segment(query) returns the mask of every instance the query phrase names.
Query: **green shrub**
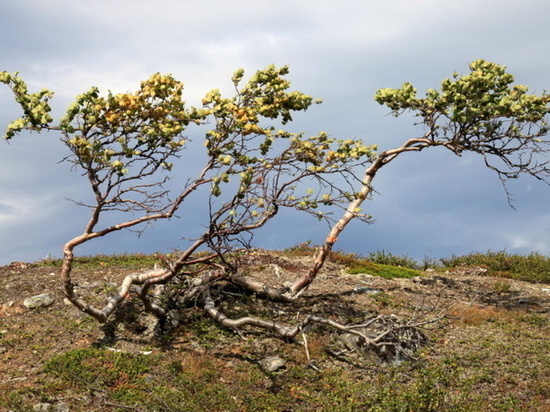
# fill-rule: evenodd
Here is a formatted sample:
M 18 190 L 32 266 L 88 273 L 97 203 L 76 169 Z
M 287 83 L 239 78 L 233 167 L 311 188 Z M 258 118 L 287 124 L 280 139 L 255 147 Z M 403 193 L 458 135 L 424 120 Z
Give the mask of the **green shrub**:
M 313 245 L 311 240 L 309 240 L 295 245 L 288 248 L 284 249 L 284 254 L 292 256 L 302 256 L 311 254 L 315 250 L 315 246 Z
M 409 278 L 423 275 L 418 269 L 418 266 L 412 258 L 405 256 L 391 255 L 393 254 L 383 251 L 370 254 L 369 259 L 357 254 L 334 251 L 330 257 L 331 261 L 342 265 L 346 267 L 349 274 L 367 273 L 389 279 L 394 278 Z
M 537 252 L 534 252 L 527 255 L 509 254 L 504 251 L 496 252 L 489 251 L 485 253 L 477 252 L 462 256 L 458 256 L 454 255 L 449 258 L 443 258 L 439 260 L 448 268 L 463 266 L 482 266 L 487 268 L 487 275 L 512 278 L 531 282 L 550 283 L 550 257 Z
M 394 266 L 398 266 L 406 268 L 415 269 L 419 269 L 418 263 L 412 258 L 407 255 L 396 255 L 384 250 L 380 251 L 372 252 L 369 255 L 370 260 L 371 260 L 375 263 L 386 265 Z
M 337 263 L 346 267 L 365 266 L 371 264 L 372 262 L 359 254 L 342 252 L 343 251 L 332 251 L 328 259 L 332 262 Z
M 352 267 L 348 268 L 348 273 L 353 274 L 362 273 L 366 273 L 388 279 L 397 278 L 410 278 L 423 275 L 423 273 L 417 270 L 404 267 L 393 266 L 384 264 L 380 264 L 369 262 L 369 265 L 359 265 Z

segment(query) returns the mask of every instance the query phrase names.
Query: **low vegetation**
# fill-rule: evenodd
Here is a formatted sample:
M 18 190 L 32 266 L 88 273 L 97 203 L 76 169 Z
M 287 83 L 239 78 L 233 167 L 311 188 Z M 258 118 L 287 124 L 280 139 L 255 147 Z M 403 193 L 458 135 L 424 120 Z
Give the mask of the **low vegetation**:
M 389 279 L 394 278 L 407 278 L 422 275 L 422 270 L 431 269 L 443 270 L 464 267 L 477 267 L 483 269 L 486 275 L 538 283 L 550 283 L 550 256 L 535 252 L 526 255 L 518 254 L 512 254 L 502 251 L 474 252 L 464 255 L 437 259 L 426 257 L 422 263 L 407 255 L 399 255 L 383 250 L 370 253 L 367 257 L 358 254 L 336 251 L 331 254 L 330 261 L 343 265 L 349 274 L 368 273 Z M 156 252 L 155 254 L 128 254 L 83 256 L 75 259 L 75 267 L 82 268 L 99 268 L 109 266 L 122 266 L 138 270 L 152 267 L 156 264 L 161 264 L 170 257 Z M 290 256 L 313 256 L 317 246 L 311 246 L 309 242 L 305 242 L 284 250 L 284 253 Z M 36 264 L 47 267 L 60 267 L 63 259 L 48 258 Z
M 109 399 L 103 405 L 114 409 L 136 404 L 135 410 L 165 411 L 280 411 L 285 410 L 308 411 L 318 410 L 333 411 L 477 411 L 482 410 L 525 411 L 535 407 L 550 389 L 543 381 L 542 371 L 537 374 L 538 386 L 530 390 L 533 398 L 521 399 L 504 391 L 493 393 L 490 399 L 478 391 L 478 387 L 520 384 L 523 379 L 533 380 L 529 375 L 535 371 L 518 372 L 521 364 L 500 365 L 505 376 L 492 376 L 489 369 L 480 364 L 482 360 L 493 357 L 491 351 L 508 348 L 508 344 L 494 345 L 489 343 L 484 350 L 469 354 L 464 358 L 447 354 L 432 360 L 429 352 L 422 354 L 423 359 L 415 363 L 381 369 L 354 371 L 333 367 L 318 372 L 293 362 L 283 373 L 264 373 L 253 362 L 243 363 L 236 367 L 227 367 L 228 361 L 209 353 L 183 353 L 168 360 L 166 356 L 160 356 L 155 359 L 144 355 L 134 355 L 96 349 L 77 350 L 55 357 L 46 364 L 45 372 L 58 378 L 52 389 L 66 394 L 69 390 L 94 392 Z M 529 359 L 541 366 L 542 358 L 530 355 Z M 82 362 L 84 367 L 75 364 L 75 358 Z
M 462 256 L 454 256 L 441 260 L 444 266 L 448 267 L 469 266 L 479 266 L 487 269 L 487 274 L 495 276 L 517 279 L 533 282 L 537 282 L 550 283 L 550 257 L 537 252 L 526 255 L 514 254 L 510 254 L 503 251 L 495 252 L 489 251 L 484 253 L 477 252 Z
M 86 256 L 82 256 L 75 259 L 75 267 L 82 268 L 89 268 L 109 266 L 125 266 L 125 267 L 138 269 L 149 268 L 160 262 L 162 255 L 158 254 L 128 254 L 104 255 L 100 255 Z M 61 267 L 63 260 L 54 258 L 48 258 L 37 263 L 40 265 L 52 267 Z
M 137 299 L 130 299 L 121 307 L 121 313 L 100 331 L 91 319 L 59 302 L 48 308 L 25 310 L 19 301 L 24 294 L 58 291 L 52 269 L 57 270 L 58 263 L 54 258 L 22 269 L 8 266 L 0 269 L 0 313 L 3 317 L 0 333 L 1 362 L 0 369 L 0 410 L 29 411 L 40 402 L 53 408 L 67 405 L 71 411 L 335 411 L 546 411 L 550 405 L 549 365 L 550 325 L 548 294 L 539 274 L 548 258 L 489 252 L 452 258 L 457 265 L 493 267 L 506 257 L 527 269 L 523 276 L 530 284 L 491 268 L 481 275 L 463 275 L 449 267 L 451 259 L 441 259 L 445 265 L 428 272 L 397 265 L 412 259 L 379 251 L 366 257 L 336 251 L 331 257 L 330 268 L 294 305 L 268 303 L 253 296 L 227 296 L 223 308 L 227 313 L 272 317 L 281 322 L 291 322 L 305 310 L 342 321 L 358 321 L 375 313 L 414 316 L 418 311 L 443 310 L 447 316 L 425 330 L 430 342 L 416 353 L 415 359 L 398 364 L 386 365 L 356 356 L 341 355 L 337 332 L 320 324 L 307 330 L 307 346 L 281 339 L 268 332 L 249 329 L 240 333 L 214 325 L 200 308 L 184 311 L 178 327 L 161 336 L 153 334 L 152 316 L 136 315 Z M 86 287 L 110 289 L 116 278 L 163 260 L 163 255 L 91 256 L 75 260 L 75 271 L 85 271 L 95 282 Z M 299 262 L 313 254 L 316 248 L 307 244 L 267 254 L 273 261 L 256 262 L 264 277 L 269 275 L 271 266 L 278 265 L 281 271 L 300 270 Z M 285 367 L 270 373 L 261 364 L 268 356 L 278 356 L 285 360 Z M 339 266 L 341 293 L 334 293 L 334 272 Z M 402 269 L 422 275 L 409 278 L 400 275 Z M 388 268 L 386 279 L 374 272 L 380 268 Z M 366 286 L 372 293 L 360 293 L 357 286 Z M 31 276 L 20 276 L 22 270 Z M 8 288 L 10 282 L 21 282 Z M 529 262 L 538 262 L 530 269 Z
M 515 278 L 532 282 L 550 283 L 550 257 L 539 252 L 533 252 L 529 254 L 513 254 L 503 251 L 474 252 L 464 255 L 447 257 L 438 259 L 426 257 L 422 263 L 407 255 L 394 254 L 388 251 L 382 250 L 369 253 L 366 257 L 358 254 L 335 251 L 331 255 L 330 260 L 352 268 L 374 264 L 381 264 L 418 270 L 451 268 L 463 266 L 478 266 L 486 268 L 489 275 Z M 169 256 L 159 253 L 153 254 L 127 254 L 83 256 L 75 258 L 75 265 L 79 267 L 97 267 L 113 265 L 140 268 L 152 267 L 156 263 L 160 263 Z M 308 241 L 289 248 L 282 251 L 289 256 L 312 256 L 317 248 Z M 63 259 L 48 258 L 38 262 L 38 266 L 59 267 Z
M 369 273 L 386 278 L 412 277 L 420 275 L 422 270 L 430 269 L 445 270 L 464 267 L 481 268 L 486 275 L 498 277 L 509 278 L 538 283 L 550 283 L 550 256 L 544 255 L 539 252 L 533 252 L 527 255 L 517 254 L 511 254 L 504 251 L 495 252 L 491 251 L 483 252 L 474 252 L 460 256 L 454 255 L 450 257 L 437 259 L 425 257 L 422 263 L 407 255 L 398 255 L 381 249 L 381 251 L 372 252 L 366 257 L 356 254 L 337 251 L 331 255 L 330 260 L 345 266 L 348 273 Z M 287 252 L 296 255 L 312 255 L 315 248 L 310 246 L 308 241 L 286 250 Z

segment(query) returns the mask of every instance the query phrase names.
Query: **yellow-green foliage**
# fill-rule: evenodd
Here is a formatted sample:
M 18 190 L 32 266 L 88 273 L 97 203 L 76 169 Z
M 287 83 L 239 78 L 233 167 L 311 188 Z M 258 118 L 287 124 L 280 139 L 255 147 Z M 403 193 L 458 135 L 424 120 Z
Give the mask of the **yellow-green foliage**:
M 410 83 L 404 83 L 400 89 L 384 88 L 377 91 L 375 99 L 378 103 L 388 106 L 396 117 L 406 110 L 410 110 L 425 118 L 442 116 L 442 122 L 450 121 L 464 126 L 460 134 L 483 138 L 495 133 L 498 129 L 507 130 L 507 137 L 523 137 L 521 123 L 532 122 L 542 122 L 543 129 L 547 130 L 544 119 L 548 112 L 548 94 L 540 96 L 528 93 L 528 88 L 523 85 L 513 85 L 514 76 L 506 72 L 506 67 L 482 59 L 470 63 L 470 74 L 464 76 L 454 73 L 453 77 L 441 81 L 441 90 L 429 89 L 424 97 L 418 97 L 416 88 Z M 503 123 L 502 119 L 512 119 L 516 123 L 511 126 Z

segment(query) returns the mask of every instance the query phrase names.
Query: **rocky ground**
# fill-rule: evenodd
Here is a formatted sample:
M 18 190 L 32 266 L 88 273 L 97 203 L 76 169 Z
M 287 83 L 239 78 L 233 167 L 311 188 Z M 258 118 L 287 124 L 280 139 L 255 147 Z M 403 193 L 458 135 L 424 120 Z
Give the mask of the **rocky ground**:
M 539 351 L 549 349 L 550 286 L 486 276 L 477 268 L 461 268 L 451 271 L 427 272 L 422 276 L 409 279 L 385 279 L 365 274 L 348 275 L 342 266 L 331 263 L 299 301 L 292 305 L 268 305 L 255 298 L 242 299 L 232 295 L 220 306 L 233 318 L 251 313 L 290 325 L 309 313 L 346 323 L 355 323 L 377 314 L 397 315 L 400 319 L 439 320 L 425 325 L 430 342 L 422 355 L 436 359 L 471 358 L 476 354 L 484 354 L 481 362 L 491 362 L 496 365 L 488 374 L 502 374 L 503 378 L 475 384 L 490 397 L 497 391 L 510 391 L 519 402 L 538 410 L 550 410 L 550 385 L 539 375 L 550 371 Z M 106 328 L 80 312 L 64 299 L 57 268 L 27 263 L 14 263 L 0 268 L 0 401 L 0 409 L 45 410 L 124 410 L 123 406 L 108 401 L 105 394 L 102 403 L 93 403 L 93 393 L 85 390 L 64 392 L 54 384 L 56 378 L 45 372 L 44 365 L 49 359 L 76 349 L 95 347 L 132 353 L 161 354 L 163 361 L 183 362 L 182 353 L 209 353 L 218 360 L 224 359 L 224 367 L 237 368 L 240 363 L 255 363 L 258 368 L 271 369 L 309 366 L 316 369 L 365 367 L 356 359 L 337 359 L 337 342 L 327 328 L 322 335 L 310 335 L 310 353 L 304 354 L 304 349 L 263 332 L 243 331 L 240 335 L 214 332 L 198 310 L 182 316 L 183 325 L 172 331 L 169 339 L 157 340 L 154 334 L 156 319 L 133 311 L 139 307 L 131 301 Z M 290 281 L 307 268 L 308 256 L 286 256 L 281 253 L 258 251 L 250 262 L 249 274 L 276 286 Z M 103 266 L 80 269 L 74 273 L 81 293 L 98 303 L 136 268 Z M 525 355 L 536 345 L 538 354 Z M 525 356 L 526 364 L 518 363 L 517 356 Z M 28 299 L 43 294 L 38 303 Z M 512 365 L 519 371 L 511 377 Z M 203 335 L 206 328 L 211 336 Z M 504 348 L 508 353 L 497 353 Z M 197 332 L 200 318 L 201 331 Z

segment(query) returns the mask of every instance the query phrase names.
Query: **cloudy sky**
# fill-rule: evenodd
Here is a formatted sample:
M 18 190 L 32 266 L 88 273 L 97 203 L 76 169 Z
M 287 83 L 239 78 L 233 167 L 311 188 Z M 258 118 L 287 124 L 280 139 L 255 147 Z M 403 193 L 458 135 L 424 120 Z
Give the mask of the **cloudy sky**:
M 58 117 L 76 95 L 94 85 L 115 92 L 132 91 L 153 72 L 171 73 L 186 84 L 186 99 L 195 105 L 210 88 L 227 89 L 233 70 L 243 67 L 249 74 L 270 64 L 290 65 L 293 87 L 325 101 L 297 118 L 291 129 L 311 133 L 323 130 L 336 137 L 359 137 L 386 150 L 421 132 L 410 119 L 395 119 L 371 99 L 378 88 L 397 87 L 409 80 L 420 90 L 433 87 L 456 71 L 466 74 L 468 62 L 481 58 L 506 65 L 518 82 L 538 93 L 550 88 L 550 56 L 548 52 L 550 3 L 546 0 L 374 0 L 370 1 L 272 0 L 94 0 L 83 2 L 64 0 L 1 0 L 0 5 L 0 71 L 19 71 L 33 91 L 45 87 L 57 92 L 52 104 Z M 422 259 L 426 256 L 436 258 L 475 251 L 504 250 L 513 253 L 548 252 L 550 244 L 550 188 L 533 179 L 521 179 L 510 184 L 516 210 L 509 207 L 498 177 L 483 167 L 481 159 L 474 156 L 457 157 L 442 150 L 434 149 L 404 156 L 381 171 L 375 182 L 378 194 L 364 209 L 376 219 L 373 225 L 354 223 L 341 237 L 336 248 L 364 254 L 381 249 Z M 0 142 L 0 264 L 39 260 L 49 254 L 60 258 L 62 244 L 82 231 L 88 212 L 67 200 L 86 198 L 89 189 L 67 163 L 59 163 L 65 153 L 55 134 L 22 135 L 10 143 Z M 168 223 L 158 223 L 139 239 L 129 232 L 92 242 L 76 251 L 82 254 L 167 251 L 186 245 L 180 238 L 194 232 L 200 223 L 191 214 L 201 205 L 191 205 L 187 215 Z M 294 213 L 287 213 L 256 235 L 257 246 L 282 249 L 307 240 L 321 244 L 326 234 L 326 226 Z M 5 87 L 0 90 L 0 124 L 2 128 L 19 114 Z

